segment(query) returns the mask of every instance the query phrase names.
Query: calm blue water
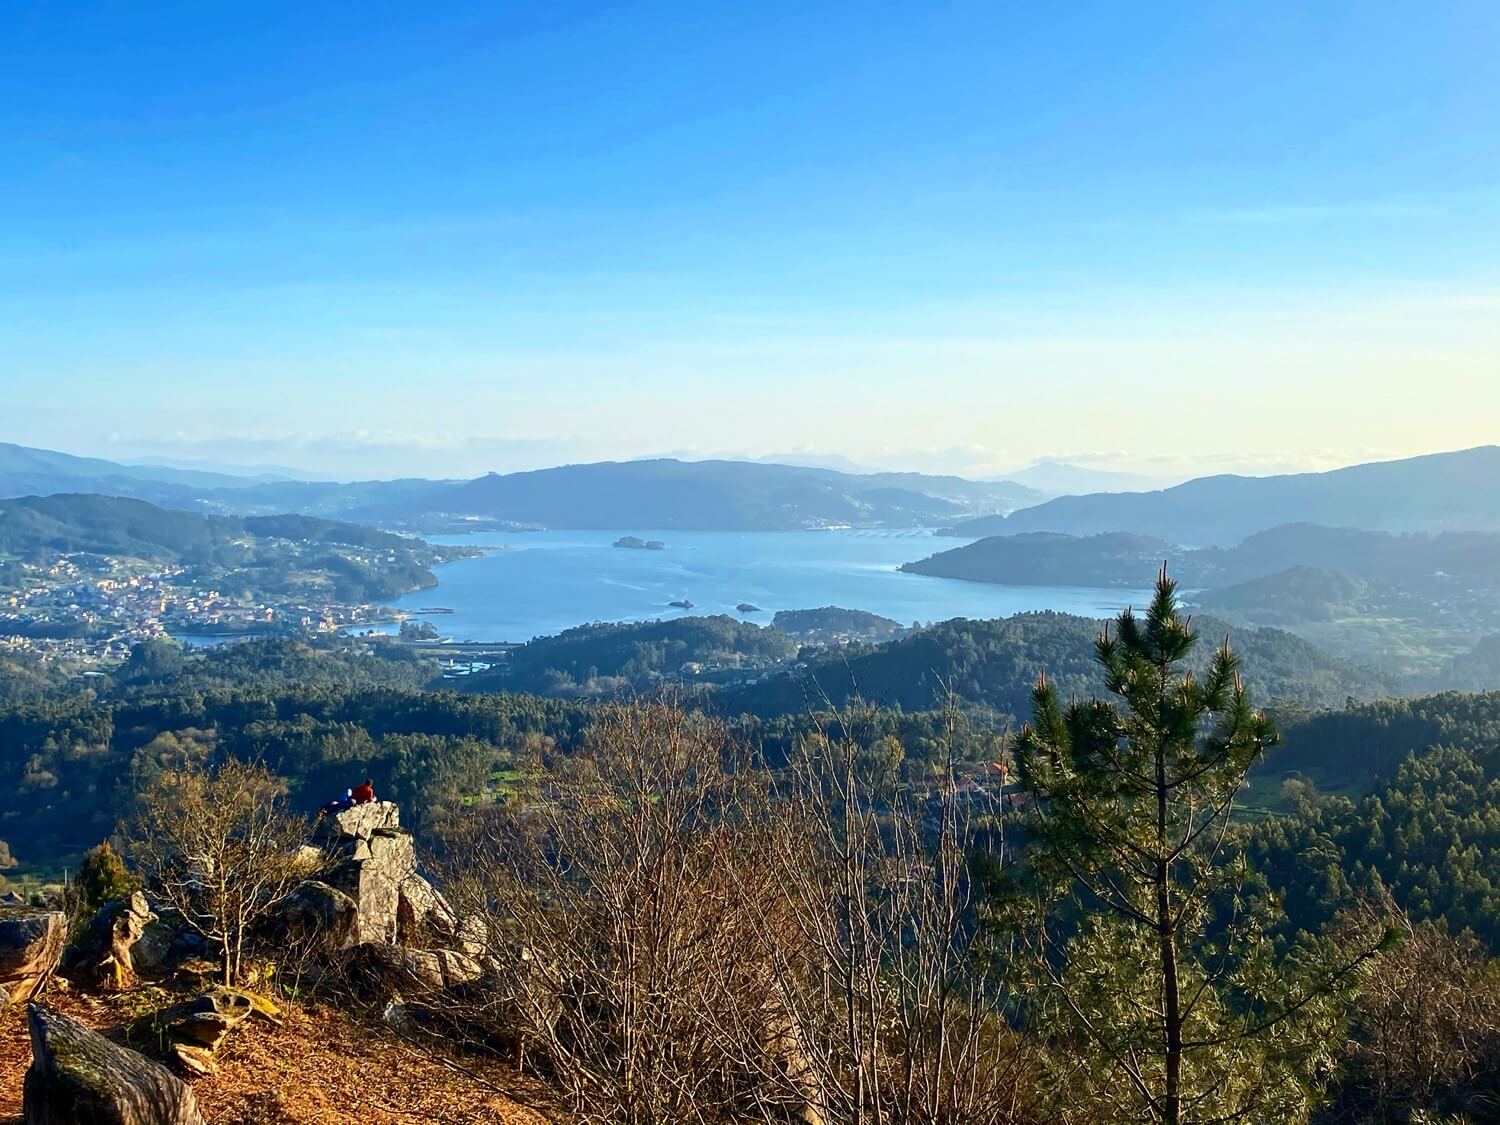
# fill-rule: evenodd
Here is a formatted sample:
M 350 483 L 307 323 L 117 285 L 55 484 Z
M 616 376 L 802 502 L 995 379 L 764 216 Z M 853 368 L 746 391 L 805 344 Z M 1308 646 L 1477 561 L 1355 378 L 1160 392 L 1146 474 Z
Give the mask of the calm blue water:
M 1057 587 L 995 586 L 901 573 L 897 566 L 964 543 L 923 531 L 684 532 L 629 529 L 617 531 L 564 531 L 432 537 L 435 542 L 513 548 L 437 567 L 438 588 L 407 595 L 391 603 L 398 608 L 449 607 L 456 612 L 428 618 L 442 634 L 459 640 L 521 641 L 595 621 L 630 621 L 724 613 L 767 625 L 777 610 L 837 606 L 874 612 L 908 624 L 960 617 L 991 618 L 1047 608 L 1093 617 L 1112 615 L 1126 604 L 1145 604 L 1147 592 Z M 613 548 L 613 541 L 626 534 L 665 541 L 664 552 Z M 762 612 L 740 616 L 735 607 L 742 602 L 754 603 Z M 691 599 L 693 610 L 671 609 L 669 601 Z

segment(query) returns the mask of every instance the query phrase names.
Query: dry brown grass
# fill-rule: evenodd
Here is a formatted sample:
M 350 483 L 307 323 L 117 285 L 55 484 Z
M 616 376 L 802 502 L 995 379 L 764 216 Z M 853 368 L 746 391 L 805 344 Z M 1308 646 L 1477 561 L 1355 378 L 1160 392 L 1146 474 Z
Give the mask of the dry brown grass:
M 440 1058 L 408 1043 L 386 1029 L 368 1026 L 336 1008 L 316 1004 L 290 1006 L 280 1027 L 254 1020 L 239 1027 L 221 1051 L 219 1074 L 192 1082 L 206 1119 L 213 1125 L 551 1125 L 559 1119 L 525 1106 L 518 1098 L 543 1104 L 545 1090 L 525 1086 L 509 1068 L 490 1060 Z M 23 1005 L 0 1014 L 0 1124 L 20 1123 L 23 1078 L 31 1057 Z M 146 993 L 104 997 L 51 989 L 42 1001 L 117 1039 L 148 1003 Z

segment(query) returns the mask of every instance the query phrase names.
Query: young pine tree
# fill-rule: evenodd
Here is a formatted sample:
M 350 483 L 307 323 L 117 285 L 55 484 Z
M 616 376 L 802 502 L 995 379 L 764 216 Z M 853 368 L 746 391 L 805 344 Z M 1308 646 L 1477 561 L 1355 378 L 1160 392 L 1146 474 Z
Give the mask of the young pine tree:
M 1034 1009 L 1065 1078 L 1058 1088 L 1080 1101 L 1089 1120 L 1162 1122 L 1172 1125 L 1234 1121 L 1294 1121 L 1306 1114 L 1337 1028 L 1336 986 L 1368 952 L 1334 965 L 1294 956 L 1278 962 L 1270 935 L 1275 904 L 1254 893 L 1231 822 L 1231 808 L 1251 766 L 1277 739 L 1271 723 L 1251 705 L 1226 640 L 1199 677 L 1188 666 L 1197 641 L 1164 568 L 1143 621 L 1127 609 L 1096 643 L 1111 701 L 1060 703 L 1044 676 L 1034 690 L 1034 719 L 1020 734 L 1014 755 L 1035 816 L 1026 852 L 1034 881 L 1031 920 Z
M 106 903 L 129 895 L 140 887 L 140 880 L 131 874 L 123 859 L 107 840 L 86 854 L 75 881 L 75 886 L 79 899 L 79 908 L 85 920 Z

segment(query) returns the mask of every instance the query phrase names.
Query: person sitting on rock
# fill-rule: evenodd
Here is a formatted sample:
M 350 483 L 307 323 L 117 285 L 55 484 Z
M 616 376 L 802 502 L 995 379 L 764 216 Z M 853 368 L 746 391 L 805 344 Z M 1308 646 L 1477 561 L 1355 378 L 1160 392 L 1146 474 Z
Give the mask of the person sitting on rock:
M 319 816 L 334 816 L 348 808 L 352 807 L 355 802 L 353 789 L 346 789 L 345 795 L 327 803 L 319 809 Z
M 372 780 L 368 778 L 360 786 L 353 788 L 352 797 L 355 804 L 375 803 L 376 797 Z

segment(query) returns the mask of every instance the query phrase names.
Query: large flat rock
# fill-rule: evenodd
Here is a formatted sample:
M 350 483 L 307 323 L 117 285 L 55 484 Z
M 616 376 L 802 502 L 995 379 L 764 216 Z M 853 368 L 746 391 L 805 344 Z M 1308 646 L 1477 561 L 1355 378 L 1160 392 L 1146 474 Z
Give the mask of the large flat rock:
M 376 831 L 392 831 L 400 828 L 400 807 L 392 802 L 378 801 L 353 806 L 338 813 L 322 818 L 317 827 L 317 838 L 321 840 L 353 839 L 368 840 Z
M 205 1125 L 191 1088 L 159 1064 L 134 1051 L 114 1043 L 74 1019 L 34 1003 L 27 1008 L 34 1057 L 24 1083 L 23 1105 L 25 1125 Z

